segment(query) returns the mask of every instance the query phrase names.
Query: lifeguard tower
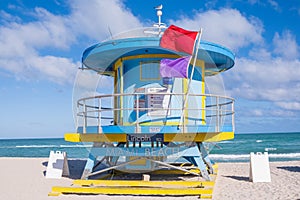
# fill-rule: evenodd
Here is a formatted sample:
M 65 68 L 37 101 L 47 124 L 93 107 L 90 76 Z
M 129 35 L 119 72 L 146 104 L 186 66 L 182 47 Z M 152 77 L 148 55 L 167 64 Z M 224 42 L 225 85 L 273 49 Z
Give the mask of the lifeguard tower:
M 133 30 L 114 36 L 110 39 L 90 47 L 85 50 L 82 58 L 83 70 L 92 70 L 100 76 L 109 76 L 113 78 L 114 84 L 113 93 L 86 97 L 77 100 L 77 119 L 78 123 L 77 132 L 65 134 L 65 140 L 72 142 L 91 142 L 93 146 L 90 151 L 81 179 L 73 182 L 79 187 L 53 187 L 52 193 L 109 194 L 172 195 L 198 195 L 204 197 L 211 197 L 216 168 L 208 156 L 208 152 L 204 144 L 227 140 L 234 138 L 234 102 L 232 98 L 221 95 L 208 93 L 213 86 L 206 86 L 205 79 L 209 76 L 214 76 L 233 67 L 234 63 L 234 54 L 226 48 L 217 44 L 196 39 L 199 45 L 195 45 L 197 53 L 189 63 L 186 78 L 174 77 L 162 77 L 160 71 L 162 59 L 175 60 L 187 54 L 164 48 L 159 43 L 167 27 L 161 21 L 162 7 L 157 7 L 157 13 L 159 22 L 152 27 Z M 169 175 L 173 177 L 180 175 L 187 177 L 170 181 Z M 119 179 L 122 173 L 126 178 Z

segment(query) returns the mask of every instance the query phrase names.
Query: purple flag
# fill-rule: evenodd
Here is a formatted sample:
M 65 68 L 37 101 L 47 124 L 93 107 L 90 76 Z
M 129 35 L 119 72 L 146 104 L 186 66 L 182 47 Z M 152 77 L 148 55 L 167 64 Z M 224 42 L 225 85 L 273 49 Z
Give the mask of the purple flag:
M 162 59 L 160 62 L 160 73 L 161 77 L 170 77 L 183 78 L 187 78 L 188 76 L 188 68 L 191 56 L 187 56 L 185 57 L 181 57 L 179 58 L 174 60 L 170 59 Z

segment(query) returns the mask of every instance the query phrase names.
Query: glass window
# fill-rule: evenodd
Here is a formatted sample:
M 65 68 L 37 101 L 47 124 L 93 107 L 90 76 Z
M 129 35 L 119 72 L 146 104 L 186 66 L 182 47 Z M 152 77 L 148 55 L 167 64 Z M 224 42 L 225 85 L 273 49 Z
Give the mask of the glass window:
M 140 79 L 141 81 L 156 80 L 160 80 L 160 74 L 159 69 L 160 65 L 159 61 L 153 61 L 149 62 L 140 62 Z

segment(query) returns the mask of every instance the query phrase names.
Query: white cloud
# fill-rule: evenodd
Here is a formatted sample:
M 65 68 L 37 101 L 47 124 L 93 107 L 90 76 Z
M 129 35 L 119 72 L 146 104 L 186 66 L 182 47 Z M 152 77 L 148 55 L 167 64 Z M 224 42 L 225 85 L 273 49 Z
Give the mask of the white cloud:
M 295 101 L 293 102 L 276 102 L 277 105 L 282 108 L 288 110 L 296 110 L 300 111 L 300 102 Z
M 206 12 L 201 12 L 197 13 L 191 18 L 186 16 L 182 16 L 179 20 L 169 22 L 172 23 L 177 24 L 185 28 L 193 30 L 198 30 L 201 26 L 203 29 L 203 39 L 222 44 L 234 50 L 247 46 L 254 43 L 260 43 L 264 41 L 261 35 L 263 31 L 263 27 L 261 22 L 259 19 L 252 17 L 247 18 L 247 17 L 242 15 L 238 10 L 234 9 L 222 9 L 220 10 L 210 10 Z
M 279 13 L 281 10 L 281 9 L 279 5 L 276 1 L 272 0 L 268 0 L 268 2 L 274 10 L 278 11 Z
M 234 68 L 230 70 L 230 73 L 226 73 L 224 77 L 228 89 L 233 96 L 256 101 L 268 101 L 273 107 L 273 112 L 268 113 L 275 116 L 281 116 L 277 113 L 287 112 L 286 115 L 291 116 L 300 110 L 300 103 L 299 99 L 300 95 L 300 62 L 298 52 L 294 50 L 299 48 L 299 47 L 294 36 L 288 31 L 284 31 L 282 35 L 285 35 L 281 38 L 276 32 L 273 40 L 273 44 L 270 44 L 271 51 L 264 48 L 258 47 L 251 50 L 248 58 L 242 57 L 236 59 L 236 63 Z M 276 48 L 272 48 L 273 45 Z
M 256 116 L 260 117 L 264 115 L 264 111 L 259 109 L 253 109 L 255 110 L 251 110 L 250 115 L 255 116 Z
M 266 120 L 270 120 L 270 117 L 275 118 L 279 117 L 280 118 L 289 117 L 293 117 L 297 116 L 297 110 L 293 109 L 287 109 L 283 106 L 279 106 L 277 103 L 273 105 L 272 103 L 256 102 L 251 101 L 253 102 L 249 102 L 250 106 L 248 107 L 247 108 L 247 104 L 244 104 L 242 109 L 236 111 L 238 115 L 243 117 L 244 118 L 255 118 L 259 120 L 263 119 Z
M 297 117 L 297 116 L 296 112 L 292 111 L 295 109 L 288 110 L 284 109 L 273 109 L 275 110 L 270 110 L 269 115 L 272 116 L 282 118 L 291 118 L 296 119 Z
M 29 49 L 31 54 L 34 51 L 48 47 L 63 48 L 68 48 L 70 44 L 74 42 L 75 38 L 71 30 L 67 27 L 63 16 L 56 16 L 41 8 L 36 8 L 34 13 L 37 17 L 37 21 L 25 23 L 23 22 L 18 23 L 12 22 L 0 27 L 0 35 L 1 33 L 0 43 L 2 47 L 6 47 L 0 49 L 2 56 L 13 56 L 24 55 Z
M 111 30 L 112 34 L 114 34 L 134 28 L 143 26 L 139 21 L 123 3 L 119 0 L 89 0 L 89 3 L 83 0 L 76 0 L 71 2 L 70 7 L 71 5 L 72 12 L 69 19 L 71 23 L 70 24 L 74 31 L 80 34 L 82 34 L 97 40 L 103 40 L 104 38 L 109 36 L 109 29 Z
M 49 80 L 58 83 L 62 84 L 64 83 L 68 83 L 72 84 L 73 83 L 75 74 L 77 69 L 79 68 L 80 64 L 79 62 L 74 62 L 70 59 L 62 57 L 48 56 L 36 56 L 38 57 L 33 57 L 29 59 L 29 62 L 33 65 L 31 66 L 35 69 L 46 78 L 48 77 Z
M 102 1 L 90 0 L 88 4 L 83 0 L 70 1 L 70 14 L 66 15 L 56 15 L 43 8 L 35 8 L 29 15 L 36 18 L 29 22 L 23 21 L 5 11 L 1 11 L 0 13 L 4 22 L 0 27 L 0 68 L 13 74 L 19 79 L 25 78 L 28 79 L 36 79 L 43 78 L 60 84 L 73 82 L 76 73 L 76 69 L 80 64 L 67 56 L 64 56 L 64 52 L 67 53 L 72 46 L 82 41 L 76 41 L 83 36 L 89 40 L 102 40 L 109 35 L 108 26 L 114 32 L 124 31 L 136 26 L 140 26 L 138 19 L 118 0 L 100 0 Z M 57 52 L 61 52 L 62 56 L 56 56 Z M 10 9 L 18 9 L 12 6 Z M 55 55 L 51 55 L 53 51 Z
M 73 62 L 71 58 L 57 57 L 50 55 L 41 55 L 37 52 L 50 48 L 68 49 L 70 44 L 74 42 L 75 38 L 65 24 L 65 19 L 61 16 L 56 16 L 41 8 L 36 8 L 34 14 L 38 17 L 36 21 L 28 22 L 10 22 L 0 27 L 0 68 L 15 74 L 16 78 L 20 79 L 24 78 L 37 80 L 40 79 L 44 79 L 59 83 L 71 83 L 70 78 L 73 82 L 74 70 L 79 63 Z
M 281 8 L 278 3 L 279 2 L 277 2 L 273 0 L 267 0 L 269 1 L 263 0 L 248 0 L 248 2 L 250 5 L 254 5 L 256 4 L 260 6 L 269 7 L 269 6 L 273 9 L 278 12 L 281 12 Z
M 294 100 L 299 99 L 300 89 L 300 83 L 299 79 L 300 75 L 300 67 L 299 69 L 300 61 L 298 60 L 285 60 L 281 58 L 272 58 L 269 60 L 256 60 L 245 58 L 236 58 L 236 66 L 232 69 L 230 73 L 226 74 L 226 79 L 230 84 L 232 94 L 242 97 L 247 99 L 258 100 L 281 101 L 286 99 L 290 99 Z
M 21 22 L 21 21 L 20 17 L 12 15 L 2 10 L 0 10 L 0 18 L 1 16 L 0 20 L 1 20 L 0 22 L 4 24 L 8 23 L 9 22 Z
M 249 51 L 249 55 L 250 57 L 255 59 L 258 60 L 270 60 L 272 55 L 272 53 L 266 49 L 264 48 L 256 49 L 258 48 L 254 49 L 253 49 Z
M 299 58 L 299 47 L 297 44 L 296 39 L 294 35 L 292 35 L 290 31 L 283 31 L 282 35 L 280 37 L 279 33 L 276 32 L 274 36 L 273 41 L 275 49 L 274 48 L 274 53 L 287 59 L 292 59 Z
M 29 80 L 46 80 L 54 82 L 60 84 L 69 83 L 69 84 L 73 83 L 76 70 L 81 64 L 78 62 L 73 62 L 73 60 L 68 58 L 51 56 L 40 56 L 33 54 L 26 58 L 4 59 L 5 58 L 0 59 L 0 66 L 8 71 L 14 73 L 15 77 L 20 80 L 24 79 Z
M 96 92 L 96 90 L 97 88 L 103 90 L 111 90 L 113 87 L 113 78 L 110 76 L 100 75 L 90 70 L 79 70 L 78 72 L 77 70 L 76 78 L 74 82 L 74 90 L 79 91 L 85 91 Z

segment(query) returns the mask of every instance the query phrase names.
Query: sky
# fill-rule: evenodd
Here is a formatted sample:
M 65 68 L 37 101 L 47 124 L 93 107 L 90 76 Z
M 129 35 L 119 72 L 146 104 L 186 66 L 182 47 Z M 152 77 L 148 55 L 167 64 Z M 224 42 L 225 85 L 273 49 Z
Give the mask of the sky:
M 202 39 L 222 45 L 232 50 L 236 55 L 235 66 L 222 74 L 227 95 L 235 98 L 235 119 L 236 133 L 300 132 L 300 5 L 300 0 L 238 0 L 234 1 L 228 0 L 150 0 L 144 1 L 132 0 L 0 0 L 0 138 L 62 138 L 65 132 L 75 132 L 72 102 L 73 88 L 81 61 L 82 54 L 85 49 L 108 38 L 110 33 L 115 34 L 132 29 L 145 26 L 151 26 L 158 21 L 154 7 L 163 4 L 163 12 L 162 21 L 168 25 L 174 24 L 189 30 L 198 30 L 201 26 L 203 30 Z

